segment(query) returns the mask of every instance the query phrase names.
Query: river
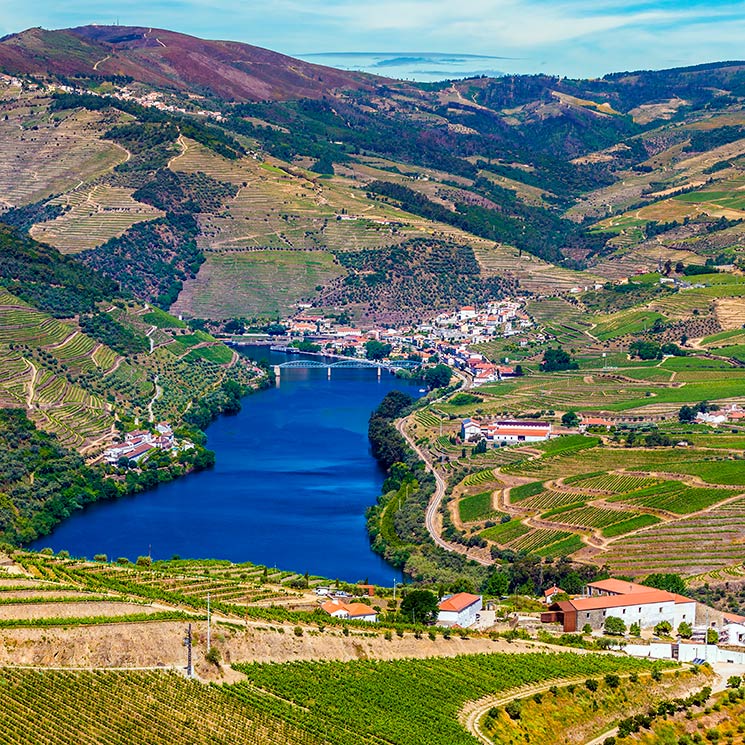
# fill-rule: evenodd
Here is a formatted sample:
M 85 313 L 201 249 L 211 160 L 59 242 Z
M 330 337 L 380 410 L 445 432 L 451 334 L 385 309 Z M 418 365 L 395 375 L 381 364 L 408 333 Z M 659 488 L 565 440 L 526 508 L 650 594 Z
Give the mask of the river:
M 240 414 L 221 417 L 207 428 L 208 446 L 216 452 L 216 468 L 160 486 L 152 491 L 115 501 L 94 504 L 68 518 L 50 535 L 35 542 L 31 548 L 67 549 L 71 555 L 91 557 L 103 552 L 111 559 L 123 556 L 132 560 L 150 553 L 155 560 L 179 555 L 183 558 L 213 558 L 254 563 L 350 581 L 367 580 L 388 585 L 401 574 L 370 549 L 363 513 L 378 497 L 384 476 L 370 454 L 366 433 L 369 414 L 389 391 L 397 389 L 416 395 L 416 388 L 384 371 L 379 381 L 374 370 L 334 370 L 330 381 L 325 370 L 294 370 L 283 370 L 280 385 L 244 398 Z M 274 365 L 288 357 L 259 348 L 243 352 L 255 359 L 267 359 Z

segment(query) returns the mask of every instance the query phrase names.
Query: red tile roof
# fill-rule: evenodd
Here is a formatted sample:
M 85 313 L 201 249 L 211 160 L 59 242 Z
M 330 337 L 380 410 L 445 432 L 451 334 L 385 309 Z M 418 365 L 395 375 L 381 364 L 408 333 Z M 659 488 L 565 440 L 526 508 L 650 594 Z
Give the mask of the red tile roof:
M 602 580 L 586 584 L 588 589 L 594 589 L 615 594 L 626 594 L 643 592 L 645 593 L 653 589 L 643 585 L 627 581 L 611 578 Z
M 438 606 L 441 611 L 459 612 L 481 600 L 480 596 L 462 592 L 453 595 L 441 601 Z
M 646 593 L 632 593 L 624 595 L 600 596 L 585 598 L 577 598 L 569 601 L 572 607 L 577 611 L 598 610 L 609 608 L 654 604 L 671 602 L 678 603 L 695 602 L 690 599 L 664 591 L 651 589 Z
M 362 603 L 357 602 L 348 604 L 345 606 L 350 618 L 355 618 L 365 616 L 376 615 L 376 611 L 369 606 Z

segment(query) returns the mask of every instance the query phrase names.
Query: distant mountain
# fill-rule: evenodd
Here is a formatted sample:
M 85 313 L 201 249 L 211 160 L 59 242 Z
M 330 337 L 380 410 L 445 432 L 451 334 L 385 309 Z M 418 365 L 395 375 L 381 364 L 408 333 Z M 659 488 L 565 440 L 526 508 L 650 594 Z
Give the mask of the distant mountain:
M 212 95 L 222 99 L 242 101 L 283 100 L 298 98 L 319 98 L 339 90 L 373 90 L 381 79 L 362 73 L 342 71 L 306 62 L 264 49 L 236 42 L 204 40 L 171 31 L 141 27 L 106 26 L 85 26 L 71 29 L 53 30 L 34 28 L 0 39 L 0 69 L 9 74 L 46 74 L 70 76 L 90 74 L 128 76 L 139 82 L 183 92 Z

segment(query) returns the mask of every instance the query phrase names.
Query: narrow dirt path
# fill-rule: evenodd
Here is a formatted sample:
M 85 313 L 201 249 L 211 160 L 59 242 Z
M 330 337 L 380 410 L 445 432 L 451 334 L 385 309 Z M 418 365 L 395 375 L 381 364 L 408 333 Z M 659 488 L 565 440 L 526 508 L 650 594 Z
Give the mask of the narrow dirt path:
M 38 368 L 30 360 L 26 360 L 32 369 L 32 376 L 28 383 L 28 389 L 27 393 L 26 406 L 29 410 L 33 409 L 33 397 L 34 399 L 36 381 L 38 376 Z
M 155 391 L 153 398 L 150 401 L 148 405 L 148 422 L 153 423 L 155 419 L 153 408 L 154 403 L 161 397 L 163 393 L 163 389 L 159 384 L 159 377 L 157 374 L 154 379 Z
M 100 65 L 111 58 L 113 56 L 110 54 L 99 60 L 94 64 L 92 70 L 97 71 Z

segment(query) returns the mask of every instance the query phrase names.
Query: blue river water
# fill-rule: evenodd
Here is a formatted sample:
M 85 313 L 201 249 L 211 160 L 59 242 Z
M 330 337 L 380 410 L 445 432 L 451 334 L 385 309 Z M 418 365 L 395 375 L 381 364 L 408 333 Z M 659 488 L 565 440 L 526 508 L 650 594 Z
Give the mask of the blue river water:
M 417 395 L 416 388 L 384 371 L 380 380 L 372 370 L 334 370 L 330 381 L 325 370 L 294 370 L 283 370 L 280 385 L 244 398 L 240 414 L 221 417 L 207 429 L 208 447 L 216 452 L 217 463 L 214 469 L 182 478 L 146 493 L 89 506 L 59 525 L 52 534 L 37 541 L 31 548 L 51 547 L 55 552 L 64 549 L 79 557 L 105 553 L 110 559 L 151 554 L 154 559 L 181 558 L 215 558 L 249 562 L 355 582 L 363 579 L 388 585 L 400 574 L 370 549 L 363 513 L 378 497 L 384 476 L 369 452 L 366 420 L 388 391 L 399 389 Z M 283 355 L 257 349 L 249 355 L 276 363 L 288 359 Z

